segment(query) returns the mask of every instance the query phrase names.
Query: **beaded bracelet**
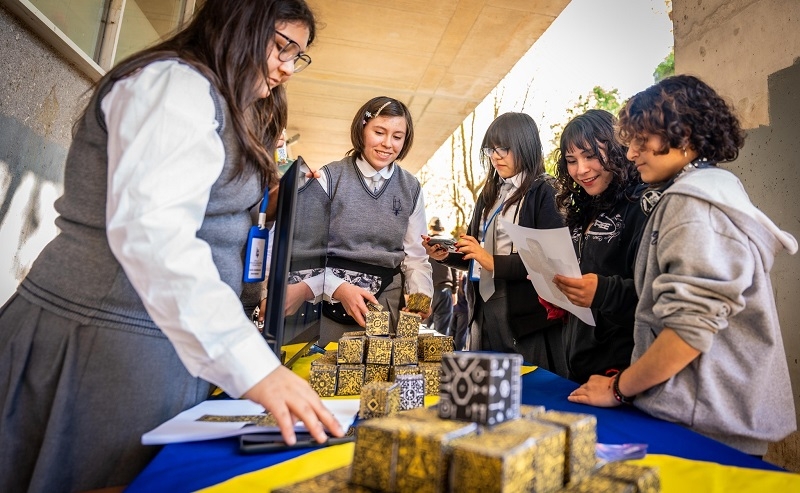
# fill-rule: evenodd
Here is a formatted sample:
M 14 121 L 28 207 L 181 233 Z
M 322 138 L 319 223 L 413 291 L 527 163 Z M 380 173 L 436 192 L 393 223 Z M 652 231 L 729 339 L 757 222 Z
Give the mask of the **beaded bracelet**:
M 616 400 L 621 403 L 631 405 L 636 397 L 628 397 L 622 394 L 619 388 L 619 380 L 621 376 L 622 372 L 619 372 L 614 378 L 612 388 L 613 395 Z

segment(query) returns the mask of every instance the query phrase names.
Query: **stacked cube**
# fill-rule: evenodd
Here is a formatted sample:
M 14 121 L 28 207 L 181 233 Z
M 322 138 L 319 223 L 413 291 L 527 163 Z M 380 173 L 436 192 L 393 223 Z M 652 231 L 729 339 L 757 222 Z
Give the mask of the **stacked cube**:
M 593 415 L 562 412 L 521 404 L 521 356 L 512 354 L 451 352 L 441 354 L 441 381 L 439 405 L 435 408 L 418 407 L 397 413 L 384 411 L 398 404 L 384 404 L 395 398 L 402 380 L 413 377 L 400 376 L 397 383 L 369 383 L 362 393 L 362 417 L 378 418 L 361 422 L 356 429 L 356 443 L 348 484 L 340 484 L 346 470 L 335 473 L 340 482 L 335 488 L 320 488 L 320 482 L 307 482 L 319 491 L 343 491 L 428 492 L 432 493 L 472 491 L 491 492 L 589 492 L 604 491 L 654 493 L 661 490 L 657 470 L 623 463 L 608 464 L 598 469 L 596 457 L 596 419 Z M 364 411 L 365 403 L 373 403 Z
M 346 332 L 340 339 L 335 359 L 327 355 L 312 362 L 309 380 L 312 387 L 323 397 L 361 394 L 363 384 L 374 382 L 402 382 L 400 390 L 402 409 L 415 407 L 425 394 L 436 395 L 439 391 L 439 376 L 442 354 L 454 351 L 453 338 L 448 336 L 419 335 L 421 318 L 418 314 L 400 311 L 397 325 L 391 331 L 389 313 L 377 305 L 372 305 L 366 317 L 365 331 Z M 423 395 L 418 397 L 416 379 L 398 379 L 402 376 L 416 376 L 423 381 Z

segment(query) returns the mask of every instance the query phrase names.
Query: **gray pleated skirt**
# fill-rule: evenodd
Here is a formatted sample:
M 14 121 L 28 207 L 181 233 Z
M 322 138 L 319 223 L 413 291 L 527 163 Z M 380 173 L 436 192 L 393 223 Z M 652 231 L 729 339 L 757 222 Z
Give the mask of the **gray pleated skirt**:
M 210 384 L 190 375 L 180 361 L 172 345 L 160 331 L 137 332 L 86 325 L 52 313 L 15 294 L 0 311 L 0 492 L 40 492 L 77 491 L 129 484 L 161 448 L 141 445 L 141 435 L 173 416 L 207 398 Z

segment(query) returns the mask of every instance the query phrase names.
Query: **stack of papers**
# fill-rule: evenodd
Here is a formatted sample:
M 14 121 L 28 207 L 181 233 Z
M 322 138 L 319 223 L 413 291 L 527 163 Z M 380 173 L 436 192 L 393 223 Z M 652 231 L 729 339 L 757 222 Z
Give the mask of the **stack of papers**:
M 181 413 L 142 436 L 142 445 L 161 445 L 170 443 L 187 442 L 222 438 L 252 433 L 279 433 L 278 426 L 258 426 L 247 420 L 238 420 L 242 417 L 263 415 L 264 411 L 263 407 L 250 400 L 215 400 L 205 401 Z M 360 403 L 359 399 L 323 400 L 324 405 L 331 411 L 343 430 L 347 430 L 353 423 L 358 412 Z M 295 424 L 295 432 L 308 431 L 301 421 Z M 224 422 L 225 416 L 234 417 L 239 421 Z M 197 421 L 205 416 L 212 420 Z

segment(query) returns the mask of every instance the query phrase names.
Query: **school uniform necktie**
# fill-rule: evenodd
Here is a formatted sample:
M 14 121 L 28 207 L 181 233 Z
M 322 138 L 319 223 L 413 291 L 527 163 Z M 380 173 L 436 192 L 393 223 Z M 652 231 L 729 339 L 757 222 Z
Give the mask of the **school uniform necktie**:
M 479 283 L 479 292 L 483 300 L 486 301 L 494 294 L 495 290 L 493 275 L 493 271 L 482 268 Z M 498 213 L 491 221 L 486 231 L 484 239 L 484 248 L 490 255 L 494 255 L 496 226 L 498 222 L 501 213 Z M 512 186 L 511 181 L 507 181 L 502 184 L 497 202 L 502 206 Z
M 379 184 L 383 177 L 379 174 L 381 173 L 377 173 L 371 177 L 373 190 L 373 193 L 376 194 L 379 192 Z

